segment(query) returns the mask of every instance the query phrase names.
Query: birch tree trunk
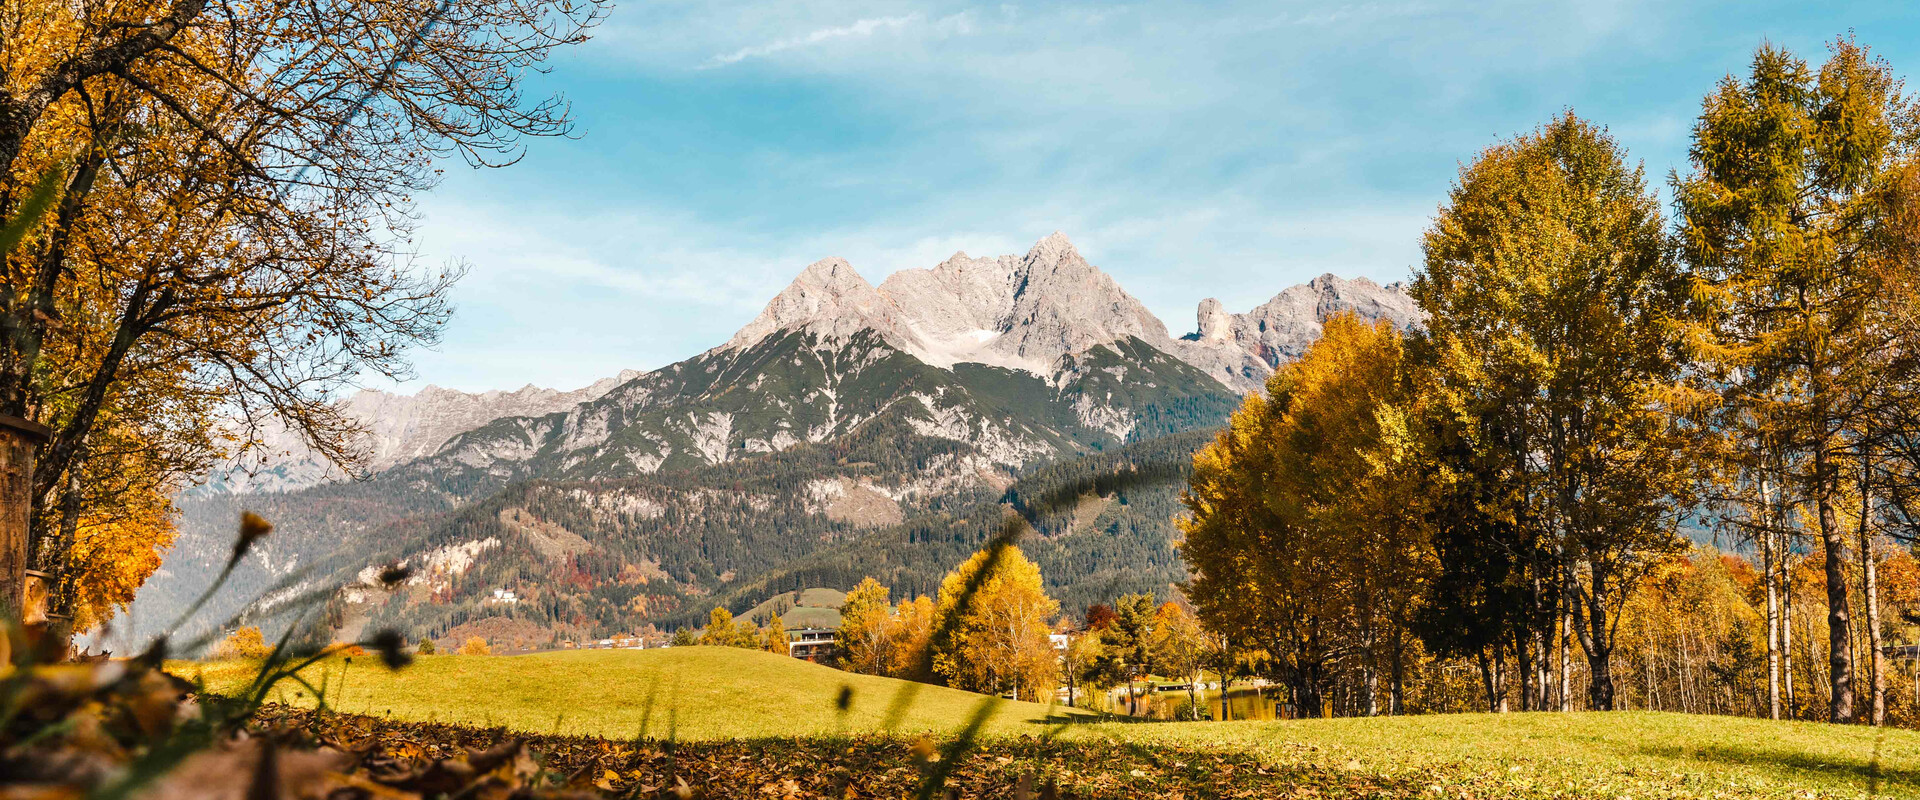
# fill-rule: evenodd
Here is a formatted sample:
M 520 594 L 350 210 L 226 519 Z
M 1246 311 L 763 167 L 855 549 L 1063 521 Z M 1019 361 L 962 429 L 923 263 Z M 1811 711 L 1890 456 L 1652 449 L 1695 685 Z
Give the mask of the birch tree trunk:
M 1886 685 L 1877 588 L 1877 560 L 1872 543 L 1872 501 L 1869 466 L 1862 470 L 1862 506 L 1859 524 L 1859 544 L 1862 567 L 1862 587 L 1869 658 L 1869 675 L 1871 696 L 1870 719 L 1872 725 L 1881 726 L 1885 723 L 1886 705 Z
M 1778 555 L 1775 548 L 1775 535 L 1763 520 L 1762 535 L 1762 549 L 1766 598 L 1768 689 L 1769 718 L 1775 720 L 1781 719 L 1782 700 L 1780 600 L 1778 590 Z
M 1779 540 L 1781 547 L 1780 583 L 1783 595 L 1782 600 L 1783 613 L 1781 629 L 1782 641 L 1781 650 L 1784 676 L 1783 689 L 1787 716 L 1791 718 L 1797 715 L 1793 653 L 1793 607 L 1792 564 L 1790 542 L 1785 533 L 1781 531 Z

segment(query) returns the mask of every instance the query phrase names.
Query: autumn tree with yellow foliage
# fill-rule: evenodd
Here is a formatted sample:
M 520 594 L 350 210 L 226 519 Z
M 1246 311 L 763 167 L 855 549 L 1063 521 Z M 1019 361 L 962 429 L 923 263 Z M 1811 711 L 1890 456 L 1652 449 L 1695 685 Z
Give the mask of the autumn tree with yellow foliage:
M 891 617 L 888 597 L 889 589 L 868 576 L 847 593 L 840 608 L 840 622 L 834 633 L 838 662 L 842 669 L 863 674 L 880 675 L 888 674 Z
M 406 7 L 342 0 L 211 6 L 203 0 L 158 0 L 98 6 L 20 0 L 0 24 L 0 218 L 20 225 L 0 264 L 0 413 L 25 422 L 0 429 L 16 443 L 36 424 L 50 430 L 24 498 L 31 510 L 31 554 L 23 531 L 0 531 L 0 605 L 20 602 L 25 558 L 54 579 L 53 613 L 97 618 L 151 571 L 151 553 L 169 538 L 163 499 L 188 478 L 257 441 L 262 424 L 287 425 L 317 451 L 350 469 L 359 462 L 357 432 L 332 405 L 333 392 L 365 373 L 404 376 L 406 346 L 432 342 L 447 313 L 443 293 L 458 271 L 421 269 L 410 261 L 411 197 L 435 183 L 434 158 L 456 155 L 477 166 L 515 161 L 523 137 L 564 133 L 567 107 L 559 97 L 528 103 L 520 79 L 559 47 L 582 40 L 606 3 L 422 0 Z M 128 510 L 155 512 L 137 521 L 122 519 Z
M 1515 646 L 1526 691 L 1524 708 L 1547 708 L 1555 698 L 1552 654 L 1555 628 L 1561 629 L 1560 672 L 1564 675 L 1568 638 L 1576 639 L 1590 665 L 1589 706 L 1612 709 L 1611 663 L 1618 613 L 1640 569 L 1682 546 L 1674 527 L 1692 501 L 1700 427 L 1689 419 L 1705 398 L 1690 385 L 1686 327 L 1693 313 L 1687 271 L 1670 250 L 1656 194 L 1606 130 L 1568 113 L 1532 132 L 1488 148 L 1466 167 L 1423 242 L 1425 258 L 1411 292 L 1427 315 L 1432 358 L 1428 396 L 1447 419 L 1464 422 L 1475 458 L 1493 468 L 1498 516 L 1516 532 L 1525 554 L 1527 618 Z
M 1015 546 L 980 550 L 943 578 L 935 611 L 939 626 L 949 634 L 943 641 L 935 641 L 934 670 L 956 687 L 993 694 L 1013 692 L 1022 700 L 1042 700 L 1050 696 L 1058 681 L 1058 656 L 1052 647 L 1050 621 L 1059 611 L 1059 604 L 1045 593 L 1039 568 Z M 970 585 L 976 586 L 970 596 L 964 590 Z
M 1185 537 L 1180 549 L 1194 576 L 1186 591 L 1209 629 L 1268 652 L 1300 713 L 1318 717 L 1333 686 L 1353 680 L 1369 713 L 1400 708 L 1410 619 L 1428 562 L 1423 529 L 1408 500 L 1411 482 L 1423 480 L 1405 464 L 1415 454 L 1408 442 L 1406 416 L 1411 403 L 1402 335 L 1388 324 L 1368 325 L 1349 314 L 1328 319 L 1321 338 L 1297 361 L 1282 366 L 1268 381 L 1264 395 L 1250 395 L 1218 438 L 1194 456 L 1194 475 L 1182 500 L 1190 513 L 1177 522 Z M 1387 698 L 1378 692 L 1383 674 L 1387 679 Z
M 1916 157 L 1920 152 L 1920 111 L 1888 64 L 1849 37 L 1832 42 L 1830 58 L 1817 68 L 1779 46 L 1761 46 L 1744 77 L 1728 76 L 1703 101 L 1690 152 L 1692 169 L 1674 184 L 1681 240 L 1698 279 L 1694 289 L 1711 312 L 1697 332 L 1706 366 L 1723 383 L 1722 428 L 1737 437 L 1742 470 L 1768 486 L 1749 515 L 1770 532 L 1794 527 L 1778 511 L 1803 505 L 1822 550 L 1827 613 L 1828 720 L 1843 723 L 1856 718 L 1855 630 L 1848 575 L 1868 531 L 1852 529 L 1842 520 L 1850 505 L 1873 505 L 1872 495 L 1909 494 L 1900 462 L 1911 464 L 1915 365 L 1913 301 L 1920 274 Z M 1767 570 L 1777 595 L 1780 573 Z M 1878 619 L 1867 633 L 1877 638 Z

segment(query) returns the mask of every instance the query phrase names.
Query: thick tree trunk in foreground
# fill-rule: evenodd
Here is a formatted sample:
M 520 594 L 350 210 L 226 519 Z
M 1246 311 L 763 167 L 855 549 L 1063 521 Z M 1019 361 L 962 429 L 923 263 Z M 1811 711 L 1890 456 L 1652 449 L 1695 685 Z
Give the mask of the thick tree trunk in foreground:
M 1815 472 L 1820 477 L 1816 492 L 1817 515 L 1823 541 L 1828 609 L 1830 678 L 1829 723 L 1847 723 L 1853 721 L 1854 673 L 1848 592 L 1847 563 L 1849 559 L 1847 538 L 1840 528 L 1831 497 L 1832 473 L 1828 456 L 1823 452 L 1816 454 Z
M 48 436 L 48 429 L 30 421 L 7 415 L 0 415 L 0 611 L 8 621 L 38 624 L 43 621 L 45 608 L 27 609 L 30 526 L 36 449 Z M 43 601 L 47 587 L 40 584 L 33 593 Z
M 1589 661 L 1589 711 L 1615 711 L 1616 690 L 1611 671 L 1611 654 L 1615 645 L 1612 628 L 1604 599 L 1607 595 L 1610 575 L 1596 566 L 1591 572 L 1591 601 L 1586 603 L 1586 629 L 1582 635 L 1582 642 Z

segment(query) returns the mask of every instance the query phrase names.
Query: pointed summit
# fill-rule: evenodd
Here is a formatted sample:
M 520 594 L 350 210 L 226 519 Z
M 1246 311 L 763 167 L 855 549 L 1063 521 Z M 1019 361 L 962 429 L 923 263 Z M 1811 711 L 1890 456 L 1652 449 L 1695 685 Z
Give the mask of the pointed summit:
M 835 257 L 820 260 L 808 266 L 768 304 L 759 316 L 736 333 L 722 349 L 745 349 L 780 331 L 803 330 L 831 339 L 843 339 L 865 329 L 872 329 L 899 346 L 908 347 L 917 342 L 911 331 L 899 322 L 893 303 L 881 294 L 844 259 Z
M 1162 349 L 1172 346 L 1164 324 L 1104 272 L 1087 262 L 1063 233 L 1056 232 L 1034 244 L 1017 269 L 1016 290 L 1006 334 L 993 343 L 994 348 L 1009 355 L 1050 364 L 1067 355 L 1082 353 L 1096 346 L 1136 337 Z
M 948 366 L 954 363 L 974 362 L 1025 370 L 1049 377 L 1062 356 L 1082 353 L 1093 347 L 1137 337 L 1165 350 L 1170 344 L 1164 325 L 1106 274 L 1086 261 L 1066 235 L 1057 231 L 1033 244 L 1024 256 L 1006 255 L 993 258 L 972 258 L 959 252 L 931 270 L 901 270 L 879 287 L 929 347 L 915 354 L 929 363 Z
M 1072 242 L 1062 231 L 1056 231 L 1036 242 L 1030 249 L 1026 257 L 1028 261 L 1055 262 L 1068 257 L 1079 259 L 1080 255 Z
M 873 287 L 844 258 L 831 257 L 814 262 L 802 271 L 783 294 L 798 290 L 803 292 L 809 289 L 817 289 L 832 293 L 858 292 L 864 290 L 870 291 Z

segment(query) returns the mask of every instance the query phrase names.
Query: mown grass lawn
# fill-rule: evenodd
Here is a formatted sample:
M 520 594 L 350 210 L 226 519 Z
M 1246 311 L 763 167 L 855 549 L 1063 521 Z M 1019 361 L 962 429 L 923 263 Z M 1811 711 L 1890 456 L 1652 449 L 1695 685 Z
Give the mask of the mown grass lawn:
M 631 738 L 642 735 L 686 740 L 850 734 L 891 731 L 906 734 L 950 732 L 961 725 L 985 698 L 971 692 L 850 673 L 775 654 L 731 648 L 685 647 L 647 651 L 593 650 L 517 656 L 425 656 L 401 672 L 387 671 L 375 657 L 327 661 L 302 675 L 326 693 L 328 705 L 336 710 L 398 719 L 506 727 L 529 732 Z M 1067 711 L 1032 703 L 1002 702 L 985 726 L 991 731 L 1041 733 L 1050 714 Z M 172 671 L 187 678 L 202 674 L 213 691 L 233 691 L 253 676 L 253 666 L 242 662 L 176 665 Z M 271 698 L 295 705 L 313 705 L 313 698 L 294 683 L 283 683 Z M 852 690 L 846 711 L 838 709 L 842 687 Z M 898 701 L 899 719 L 889 720 Z
M 1246 751 L 1275 766 L 1309 766 L 1393 777 L 1440 797 L 1920 797 L 1920 732 L 1647 712 L 1422 716 L 1370 719 L 1173 723 L 1084 722 L 1060 728 L 1061 708 L 1001 701 L 984 724 L 990 736 L 1058 736 L 1138 747 Z M 316 686 L 325 685 L 332 708 L 375 716 L 626 739 L 639 735 L 686 740 L 826 736 L 886 732 L 908 735 L 954 732 L 988 699 L 976 694 L 848 673 L 770 654 L 719 648 L 693 647 L 651 651 L 589 651 L 513 657 L 433 656 L 393 674 L 370 658 L 328 663 L 306 675 Z M 177 675 L 203 675 L 214 691 L 234 689 L 250 672 L 245 664 L 176 664 Z M 287 686 L 278 698 L 299 706 L 314 702 Z M 853 692 L 844 712 L 837 707 L 842 686 Z M 889 710 L 905 698 L 904 711 L 893 721 Z
M 1139 742 L 1197 748 L 1229 747 L 1253 750 L 1273 764 L 1316 764 L 1384 774 L 1423 773 L 1469 790 L 1496 786 L 1511 791 L 1575 797 L 1791 797 L 1803 795 L 1920 797 L 1920 732 L 1656 712 L 1433 715 L 1391 718 L 1211 723 L 1104 724 L 1076 727 L 1076 735 L 1101 735 Z

